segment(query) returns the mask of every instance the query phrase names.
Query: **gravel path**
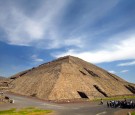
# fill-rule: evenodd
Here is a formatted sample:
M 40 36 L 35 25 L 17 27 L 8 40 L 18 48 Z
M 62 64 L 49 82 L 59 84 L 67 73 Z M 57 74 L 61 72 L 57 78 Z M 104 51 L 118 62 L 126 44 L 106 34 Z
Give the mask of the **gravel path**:
M 115 115 L 123 115 L 125 114 L 121 114 L 117 113 L 122 111 L 119 111 L 122 109 L 118 108 L 115 108 L 117 109 L 111 108 L 107 108 L 107 106 L 105 105 L 100 105 L 96 102 L 86 103 L 73 103 L 63 104 L 59 104 L 47 102 L 45 102 L 41 100 L 25 97 L 12 94 L 5 94 L 10 97 L 10 98 L 15 100 L 15 103 L 13 104 L 7 103 L 9 104 L 0 104 L 0 110 L 4 110 L 12 108 L 19 108 L 28 107 L 32 106 L 37 107 L 44 109 L 48 109 L 56 111 L 55 112 L 55 114 L 60 115 L 114 115 L 115 112 Z M 125 109 L 124 111 L 126 111 Z M 54 113 L 52 114 L 54 115 Z

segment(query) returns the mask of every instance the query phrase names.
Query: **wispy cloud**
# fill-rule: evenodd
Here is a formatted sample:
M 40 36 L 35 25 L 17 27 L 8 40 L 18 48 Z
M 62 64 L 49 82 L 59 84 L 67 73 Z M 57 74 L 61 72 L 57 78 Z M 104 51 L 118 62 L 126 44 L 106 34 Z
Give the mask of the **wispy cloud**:
M 89 3 L 89 2 L 84 5 L 86 5 L 82 16 L 78 18 L 77 23 L 79 26 L 76 28 L 75 28 L 74 32 L 78 32 L 78 30 L 86 27 L 86 26 L 95 24 L 99 20 L 103 18 L 105 17 L 103 16 L 106 16 L 109 12 L 111 10 L 118 4 L 120 0 L 106 1 L 107 2 L 97 1 L 96 0 L 91 3 Z
M 38 56 L 34 54 L 34 55 L 31 56 L 32 61 L 37 62 L 43 62 L 44 60 L 40 58 L 38 58 Z
M 81 48 L 85 46 L 85 42 L 86 40 L 94 38 L 93 35 L 94 37 L 93 31 L 91 31 L 87 33 L 83 29 L 87 28 L 88 24 L 90 26 L 101 18 L 102 18 L 113 8 L 119 3 L 119 0 L 110 1 L 106 1 L 105 3 L 97 1 L 89 3 L 90 2 L 84 2 L 84 6 L 82 9 L 78 8 L 79 11 L 82 11 L 82 13 L 78 14 L 79 18 L 73 17 L 73 19 L 69 20 L 71 23 L 74 18 L 75 20 L 75 24 L 66 23 L 60 24 L 65 21 L 67 17 L 66 16 L 64 21 L 63 19 L 64 17 L 69 10 L 70 5 L 74 1 L 70 0 L 56 0 L 42 1 L 43 0 L 39 1 L 42 2 L 41 6 L 34 10 L 33 14 L 29 15 L 24 12 L 23 6 L 19 7 L 17 3 L 13 2 L 7 2 L 3 3 L 4 5 L 5 6 L 0 5 L 0 25 L 1 29 L 5 32 L 5 37 L 0 39 L 1 40 L 13 45 L 31 46 L 43 48 L 48 49 L 65 47 L 72 46 Z M 99 31 L 95 33 L 101 33 Z M 94 4 L 92 5 L 88 6 L 90 5 L 88 4 Z M 72 29 L 67 29 L 68 27 Z M 56 4 L 52 6 L 52 4 Z M 70 12 L 73 16 L 72 12 Z M 94 7 L 97 6 L 96 8 Z
M 128 38 L 121 41 L 117 41 L 117 43 L 115 40 L 115 43 L 108 43 L 104 44 L 104 48 L 96 51 L 91 51 L 77 52 L 77 50 L 73 50 L 71 49 L 66 52 L 62 53 L 59 53 L 53 56 L 57 57 L 61 57 L 67 55 L 71 55 L 79 57 L 89 62 L 96 63 L 108 62 L 120 60 L 135 59 L 135 44 L 134 46 L 135 40 L 135 36 L 132 36 Z
M 121 63 L 116 66 L 130 66 L 135 65 L 135 61 L 130 61 L 132 62 Z
M 121 73 L 125 73 L 129 72 L 129 70 L 122 70 Z
M 78 2 L 74 2 L 71 0 L 56 0 L 42 1 L 41 5 L 37 7 L 31 15 L 28 15 L 24 10 L 25 6 L 18 7 L 18 4 L 15 2 L 3 2 L 4 5 L 0 4 L 0 28 L 4 33 L 6 37 L 0 39 L 1 40 L 10 44 L 16 45 L 31 46 L 47 49 L 54 49 L 58 48 L 65 47 L 65 49 L 69 49 L 67 52 L 63 52 L 56 55 L 55 57 L 59 57 L 65 55 L 73 55 L 84 59 L 85 60 L 95 63 L 109 62 L 119 60 L 134 59 L 135 55 L 135 48 L 134 44 L 135 40 L 135 35 L 128 34 L 126 39 L 124 35 L 115 36 L 115 29 L 122 28 L 125 23 L 131 22 L 134 17 L 130 17 L 124 18 L 120 14 L 120 17 L 113 20 L 109 19 L 109 15 L 112 10 L 118 5 L 121 0 L 105 1 L 107 2 L 96 1 L 96 0 L 92 2 L 86 1 L 82 4 Z M 112 42 L 107 42 L 111 39 L 115 39 Z M 95 49 L 91 51 L 91 47 L 94 47 Z M 72 6 L 73 2 L 76 6 Z M 75 4 L 79 4 L 77 7 Z M 72 19 L 66 19 L 70 17 Z M 68 46 L 72 46 L 71 50 L 70 47 Z M 78 7 L 79 5 L 83 7 Z M 130 31 L 135 29 L 131 29 Z M 112 33 L 114 34 L 112 37 Z M 73 7 L 69 8 L 71 6 Z M 73 22 L 74 19 L 74 24 Z
M 117 73 L 113 70 L 108 71 L 113 74 L 115 74 Z
M 64 45 L 70 46 L 71 45 L 79 46 L 80 45 L 76 45 L 71 42 L 72 41 L 76 41 L 76 36 L 74 39 L 73 37 L 74 36 L 65 37 L 61 36 L 60 33 L 58 26 L 59 21 L 58 17 L 62 17 L 61 16 L 66 9 L 67 4 L 68 6 L 69 1 L 63 0 L 52 0 L 50 1 L 42 1 L 42 4 L 37 10 L 33 15 L 27 15 L 21 8 L 17 7 L 17 4 L 10 2 L 10 4 L 5 3 L 5 7 L 1 7 L 0 20 L 0 24 L 1 30 L 2 28 L 5 33 L 6 38 L 0 38 L 0 40 L 4 41 L 10 44 L 16 45 L 41 47 L 44 48 L 49 49 L 47 48 L 56 48 L 61 47 L 61 44 L 64 43 Z M 71 41 L 70 42 L 70 37 L 72 37 L 73 38 Z M 51 4 L 56 4 L 54 5 L 53 5 L 53 9 Z M 8 6 L 8 10 L 7 8 Z

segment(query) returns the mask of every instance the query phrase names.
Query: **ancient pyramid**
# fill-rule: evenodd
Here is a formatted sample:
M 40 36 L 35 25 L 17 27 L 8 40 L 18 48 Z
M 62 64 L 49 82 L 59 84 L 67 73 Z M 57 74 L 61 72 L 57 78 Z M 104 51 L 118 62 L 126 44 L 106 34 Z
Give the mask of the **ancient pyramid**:
M 37 67 L 17 74 L 11 77 L 12 81 L 10 84 L 12 87 L 11 91 L 18 94 L 29 96 L 33 96 L 46 100 L 55 100 L 70 99 L 74 99 L 89 98 L 89 99 L 105 97 L 111 96 L 124 95 L 131 95 L 135 93 L 135 85 L 128 82 L 115 75 L 110 73 L 105 70 L 85 61 L 76 57 L 70 56 L 66 56 L 50 62 L 40 65 Z

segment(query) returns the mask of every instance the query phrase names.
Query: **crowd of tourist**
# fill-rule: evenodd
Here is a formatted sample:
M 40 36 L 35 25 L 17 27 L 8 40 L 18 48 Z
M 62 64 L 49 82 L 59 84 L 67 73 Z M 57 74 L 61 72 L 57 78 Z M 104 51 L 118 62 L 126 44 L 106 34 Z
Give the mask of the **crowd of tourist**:
M 114 108 L 118 108 L 116 107 L 123 108 L 130 108 L 128 109 L 133 108 L 135 108 L 135 102 L 131 101 L 133 100 L 127 101 L 126 99 L 122 101 L 113 101 L 115 100 L 111 101 L 107 101 L 107 105 L 108 109 L 109 107 Z

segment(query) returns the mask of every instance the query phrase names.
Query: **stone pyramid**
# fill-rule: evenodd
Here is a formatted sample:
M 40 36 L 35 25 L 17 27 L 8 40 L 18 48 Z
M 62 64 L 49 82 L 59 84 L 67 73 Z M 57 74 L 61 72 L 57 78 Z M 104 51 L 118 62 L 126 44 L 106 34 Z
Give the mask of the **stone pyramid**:
M 11 92 L 12 92 L 23 95 L 29 96 L 33 96 L 41 99 L 48 100 L 53 100 L 74 99 L 78 99 L 87 98 L 91 99 L 98 98 L 113 96 L 124 95 L 131 95 L 135 93 L 135 85 L 128 82 L 115 75 L 110 73 L 105 70 L 85 61 L 76 57 L 70 56 L 64 56 L 66 57 L 59 58 L 56 60 L 38 66 L 29 70 L 24 71 L 15 75 L 11 77 L 12 81 L 10 84 L 12 87 Z

